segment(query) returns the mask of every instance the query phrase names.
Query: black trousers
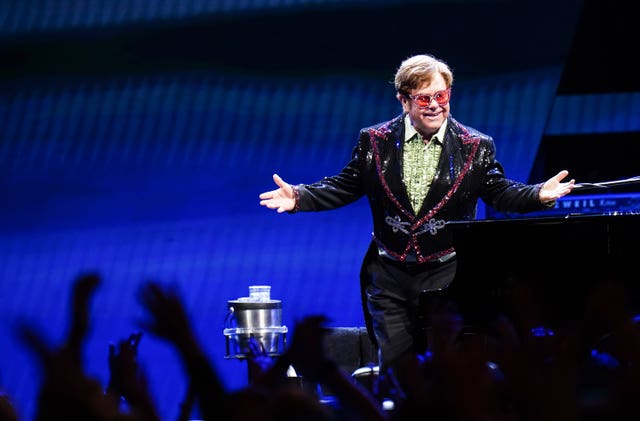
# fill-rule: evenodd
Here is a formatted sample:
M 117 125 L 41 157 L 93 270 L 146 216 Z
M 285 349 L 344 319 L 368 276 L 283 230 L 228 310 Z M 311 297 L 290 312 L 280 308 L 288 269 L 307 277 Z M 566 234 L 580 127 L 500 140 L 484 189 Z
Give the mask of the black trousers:
M 431 298 L 437 299 L 439 294 L 449 286 L 455 277 L 457 262 L 455 257 L 443 263 L 402 263 L 377 255 L 373 258 L 368 259 L 360 275 L 369 277 L 369 282 L 365 289 L 367 309 L 371 319 L 371 325 L 378 347 L 381 374 L 407 356 L 424 352 L 426 345 L 425 327 L 429 322 L 425 307 L 435 301 L 430 302 Z

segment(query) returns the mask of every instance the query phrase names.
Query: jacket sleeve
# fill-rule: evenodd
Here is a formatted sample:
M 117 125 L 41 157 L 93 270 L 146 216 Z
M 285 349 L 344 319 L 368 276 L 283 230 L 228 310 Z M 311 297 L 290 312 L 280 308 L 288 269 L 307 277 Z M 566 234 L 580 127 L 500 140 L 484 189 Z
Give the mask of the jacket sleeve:
M 335 209 L 349 204 L 361 198 L 364 194 L 362 179 L 363 138 L 367 135 L 361 131 L 360 140 L 352 153 L 352 157 L 348 164 L 336 175 L 326 177 L 312 184 L 300 184 L 293 187 L 296 192 L 296 211 L 319 211 Z
M 484 202 L 499 212 L 508 213 L 524 213 L 542 210 L 548 208 L 549 204 L 543 204 L 539 199 L 539 191 L 544 183 L 532 184 L 528 184 L 507 178 L 500 162 L 495 159 L 495 145 L 492 138 L 488 138 L 483 141 L 484 145 L 483 152 L 479 163 L 483 169 L 483 174 L 484 178 L 483 191 L 481 197 Z

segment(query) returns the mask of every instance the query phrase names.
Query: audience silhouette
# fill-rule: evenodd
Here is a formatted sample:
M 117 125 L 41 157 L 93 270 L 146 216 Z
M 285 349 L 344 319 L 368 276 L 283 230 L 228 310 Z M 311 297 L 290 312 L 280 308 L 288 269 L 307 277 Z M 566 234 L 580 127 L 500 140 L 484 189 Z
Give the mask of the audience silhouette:
M 144 379 L 136 373 L 128 371 L 136 368 L 132 361 L 133 355 L 124 351 L 126 347 L 120 346 L 120 354 L 110 356 L 113 382 L 113 393 L 105 393 L 103 385 L 85 372 L 82 363 L 83 346 L 90 328 L 89 306 L 90 300 L 101 282 L 100 276 L 96 274 L 82 274 L 73 284 L 69 330 L 66 340 L 62 345 L 56 348 L 47 343 L 45 336 L 29 323 L 21 322 L 16 325 L 16 332 L 25 345 L 36 355 L 43 369 L 43 381 L 39 390 L 37 410 L 35 417 L 37 421 L 54 420 L 159 420 L 152 398 L 146 389 Z M 123 412 L 119 400 L 113 398 L 115 393 L 119 393 L 128 400 L 128 409 Z M 134 352 L 137 343 L 131 347 Z
M 551 326 L 544 324 L 543 306 L 524 283 L 512 298 L 513 315 L 501 315 L 482 329 L 469 329 L 455 303 L 439 296 L 439 304 L 426 307 L 425 351 L 406 362 L 403 373 L 381 373 L 374 389 L 367 388 L 329 357 L 323 344 L 329 319 L 323 315 L 309 315 L 296 322 L 287 348 L 279 356 L 269 356 L 258 339 L 250 341 L 246 356 L 250 376 L 246 386 L 238 390 L 228 391 L 197 337 L 178 290 L 156 281 L 143 282 L 137 295 L 145 316 L 126 338 L 108 345 L 109 380 L 105 386 L 87 374 L 82 365 L 83 346 L 90 328 L 90 301 L 101 281 L 99 274 L 81 274 L 73 284 L 68 335 L 60 346 L 53 346 L 44 339 L 45 335 L 28 322 L 17 322 L 14 331 L 39 362 L 43 376 L 39 390 L 35 420 L 160 420 L 148 383 L 138 361 L 138 348 L 144 334 L 159 338 L 177 350 L 189 387 L 178 412 L 178 421 L 187 421 L 195 411 L 202 420 L 280 420 L 331 421 L 346 420 L 397 421 L 427 419 L 461 421 L 518 421 L 561 420 L 590 421 L 635 419 L 640 391 L 640 338 L 639 319 L 630 308 L 627 290 L 620 284 L 606 278 L 592 288 L 586 298 L 583 322 L 573 325 Z M 8 394 L 0 393 L 0 420 L 18 421 L 20 417 Z M 329 405 L 319 399 L 315 388 L 304 387 L 308 383 L 323 385 L 335 394 L 337 403 Z M 398 374 L 404 377 L 404 389 L 394 380 Z

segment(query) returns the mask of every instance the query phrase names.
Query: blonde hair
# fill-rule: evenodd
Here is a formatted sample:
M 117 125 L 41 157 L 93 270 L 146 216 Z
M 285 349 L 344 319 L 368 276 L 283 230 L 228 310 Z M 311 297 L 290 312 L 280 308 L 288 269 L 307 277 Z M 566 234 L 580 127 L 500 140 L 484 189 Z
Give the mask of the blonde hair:
M 396 72 L 394 80 L 394 85 L 397 92 L 403 95 L 407 95 L 412 90 L 417 88 L 422 84 L 431 82 L 434 74 L 440 73 L 445 81 L 447 88 L 451 88 L 453 81 L 453 74 L 450 68 L 445 62 L 427 54 L 423 54 L 410 57 L 404 60 L 399 67 Z

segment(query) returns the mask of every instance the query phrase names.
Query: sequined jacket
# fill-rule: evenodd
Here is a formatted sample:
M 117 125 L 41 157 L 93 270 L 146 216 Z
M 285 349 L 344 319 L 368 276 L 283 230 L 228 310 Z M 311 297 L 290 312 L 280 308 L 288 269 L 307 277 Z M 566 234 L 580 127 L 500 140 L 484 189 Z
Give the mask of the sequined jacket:
M 389 255 L 402 262 L 409 256 L 421 263 L 435 260 L 453 252 L 453 239 L 447 227 L 447 221 L 473 220 L 476 216 L 478 198 L 499 212 L 524 213 L 546 208 L 537 197 L 542 184 L 526 184 L 506 178 L 502 165 L 496 159 L 494 141 L 491 137 L 474 129 L 463 125 L 450 116 L 443 142 L 443 150 L 429 191 L 418 214 L 414 214 L 402 176 L 402 158 L 404 133 L 403 114 L 389 121 L 361 129 L 357 144 L 353 150 L 352 158 L 339 174 L 325 178 L 312 184 L 303 184 L 295 186 L 297 201 L 295 211 L 320 211 L 334 209 L 351 203 L 366 195 L 370 205 L 373 222 L 373 241 Z

